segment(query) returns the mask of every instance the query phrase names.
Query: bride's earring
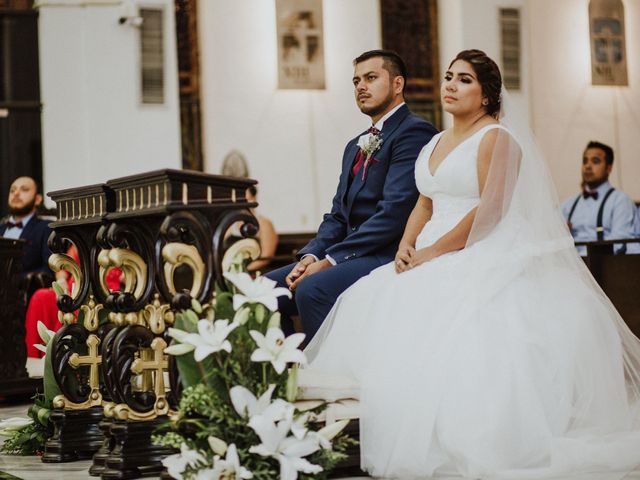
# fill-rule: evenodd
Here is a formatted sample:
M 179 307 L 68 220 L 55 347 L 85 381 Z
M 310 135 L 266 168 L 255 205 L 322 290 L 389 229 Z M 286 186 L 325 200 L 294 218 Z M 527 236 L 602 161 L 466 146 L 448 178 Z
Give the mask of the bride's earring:
M 487 106 L 489 102 L 488 101 L 486 98 L 482 100 L 482 104 L 483 106 Z

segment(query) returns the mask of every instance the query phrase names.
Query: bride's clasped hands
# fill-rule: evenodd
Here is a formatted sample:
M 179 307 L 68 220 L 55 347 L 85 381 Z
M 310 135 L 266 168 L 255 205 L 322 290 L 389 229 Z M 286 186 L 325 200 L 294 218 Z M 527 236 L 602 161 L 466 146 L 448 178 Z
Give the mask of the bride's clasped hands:
M 399 274 L 412 269 L 432 260 L 439 255 L 436 249 L 433 245 L 416 250 L 412 245 L 400 245 L 397 253 L 395 257 L 395 271 Z

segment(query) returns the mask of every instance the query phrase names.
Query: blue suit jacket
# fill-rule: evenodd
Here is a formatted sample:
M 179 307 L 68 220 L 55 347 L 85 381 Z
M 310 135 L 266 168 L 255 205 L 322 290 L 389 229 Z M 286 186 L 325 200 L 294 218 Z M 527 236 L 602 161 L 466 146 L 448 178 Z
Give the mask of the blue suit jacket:
M 20 239 L 25 240 L 27 244 L 24 246 L 23 267 L 23 273 L 36 272 L 50 272 L 48 265 L 48 259 L 51 254 L 47 244 L 48 238 L 51 232 L 48 221 L 41 219 L 34 215 L 25 226 L 21 234 Z M 0 236 L 3 236 L 6 229 L 6 225 L 0 223 Z
M 349 175 L 358 149 L 357 142 L 360 135 L 348 142 L 343 156 L 342 171 L 336 193 L 333 199 L 331 213 L 325 214 L 316 237 L 298 253 L 298 258 L 309 253 L 323 259 L 327 254 L 339 264 L 357 257 L 376 255 L 383 264 L 394 257 L 406 223 L 418 197 L 414 174 L 415 162 L 420 151 L 437 131 L 433 126 L 410 112 L 408 106 L 404 105 L 385 121 L 381 133 L 382 144 L 369 163 L 364 181 L 362 179 L 362 170 L 355 176 L 349 186 Z

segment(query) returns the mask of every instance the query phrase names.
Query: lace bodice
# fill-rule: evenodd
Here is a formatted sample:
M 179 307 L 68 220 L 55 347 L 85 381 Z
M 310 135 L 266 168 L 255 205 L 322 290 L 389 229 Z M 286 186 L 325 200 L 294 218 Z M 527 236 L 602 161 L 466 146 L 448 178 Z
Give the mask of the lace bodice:
M 431 220 L 427 223 L 418 237 L 415 248 L 421 248 L 433 243 L 450 230 L 479 202 L 479 192 L 477 174 L 477 155 L 480 142 L 487 131 L 494 128 L 504 128 L 497 124 L 492 124 L 482 128 L 456 146 L 442 161 L 433 175 L 429 169 L 429 159 L 443 132 L 437 133 L 421 151 L 416 162 L 415 171 L 416 186 L 421 194 L 430 198 L 433 203 L 433 214 Z

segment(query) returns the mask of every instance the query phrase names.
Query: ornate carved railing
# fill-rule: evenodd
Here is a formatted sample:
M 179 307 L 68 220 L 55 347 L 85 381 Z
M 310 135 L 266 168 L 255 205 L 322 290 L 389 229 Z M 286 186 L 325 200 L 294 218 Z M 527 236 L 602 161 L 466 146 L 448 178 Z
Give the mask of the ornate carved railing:
M 251 214 L 244 192 L 255 181 L 174 170 L 163 170 L 108 181 L 104 184 L 49 193 L 57 206 L 59 220 L 52 224 L 50 265 L 54 271 L 66 268 L 74 279 L 73 291 L 58 300 L 63 326 L 52 340 L 51 359 L 54 375 L 61 392 L 54 400 L 55 434 L 47 443 L 43 462 L 60 462 L 95 456 L 90 473 L 105 478 L 137 478 L 143 475 L 157 475 L 161 468 L 160 459 L 168 453 L 167 448 L 151 445 L 150 436 L 176 407 L 179 397 L 179 381 L 176 368 L 163 352 L 168 342 L 166 330 L 173 322 L 176 311 L 190 307 L 192 298 L 204 304 L 209 302 L 217 284 L 224 289 L 221 277 L 232 255 L 243 248 L 258 256 L 257 242 L 251 238 L 257 233 L 257 221 Z M 238 223 L 243 239 L 229 247 L 225 242 L 230 228 Z M 107 279 L 114 268 L 121 272 L 121 287 L 111 292 Z M 80 260 L 79 265 L 65 252 L 71 242 L 77 247 Z

